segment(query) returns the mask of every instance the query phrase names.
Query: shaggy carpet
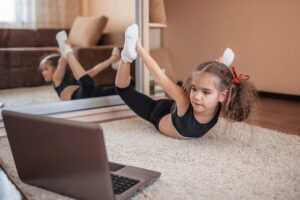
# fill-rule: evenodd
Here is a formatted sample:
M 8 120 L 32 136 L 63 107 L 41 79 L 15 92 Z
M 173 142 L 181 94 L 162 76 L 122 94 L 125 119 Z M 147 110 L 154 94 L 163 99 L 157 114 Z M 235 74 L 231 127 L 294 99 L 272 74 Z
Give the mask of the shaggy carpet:
M 300 199 L 300 137 L 286 134 L 242 123 L 226 123 L 221 118 L 218 123 L 210 132 L 200 139 L 177 140 L 163 136 L 150 124 L 139 118 L 128 119 L 102 123 L 105 135 L 108 157 L 112 161 L 159 171 L 163 174 L 158 180 L 131 198 L 135 200 L 146 199 L 176 200 L 187 199 L 191 200 L 212 199 L 280 199 L 285 200 Z M 69 199 L 57 194 L 24 184 L 18 179 L 6 137 L 0 140 L 0 162 L 10 176 L 30 199 Z
M 30 105 L 33 105 L 45 103 L 59 102 L 61 101 L 55 91 L 52 85 L 44 85 L 46 86 L 30 87 L 18 88 L 10 89 L 6 89 L 0 90 L 0 102 L 3 102 L 5 108 L 18 107 Z

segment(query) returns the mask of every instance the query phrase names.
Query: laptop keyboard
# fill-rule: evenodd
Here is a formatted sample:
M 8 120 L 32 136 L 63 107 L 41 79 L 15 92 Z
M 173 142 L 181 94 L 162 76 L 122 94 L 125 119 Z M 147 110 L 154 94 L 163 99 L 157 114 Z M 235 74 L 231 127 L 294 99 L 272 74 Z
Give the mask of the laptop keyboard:
M 139 181 L 140 180 L 133 179 L 118 175 L 112 174 L 111 175 L 112 181 L 114 194 L 120 194 L 127 190 L 138 183 Z

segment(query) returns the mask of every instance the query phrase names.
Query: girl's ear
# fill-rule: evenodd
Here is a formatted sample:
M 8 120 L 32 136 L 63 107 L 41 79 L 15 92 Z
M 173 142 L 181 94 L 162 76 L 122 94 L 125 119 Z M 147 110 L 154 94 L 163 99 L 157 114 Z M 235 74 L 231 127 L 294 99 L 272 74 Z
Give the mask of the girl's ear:
M 218 101 L 222 103 L 223 102 L 226 100 L 228 94 L 228 90 L 226 90 L 220 93 Z

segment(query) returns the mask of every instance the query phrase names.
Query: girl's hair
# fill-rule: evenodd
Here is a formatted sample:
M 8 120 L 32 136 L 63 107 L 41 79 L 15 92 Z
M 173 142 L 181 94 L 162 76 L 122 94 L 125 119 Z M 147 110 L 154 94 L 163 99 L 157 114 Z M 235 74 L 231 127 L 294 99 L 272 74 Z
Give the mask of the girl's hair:
M 183 87 L 185 94 L 189 97 L 190 95 L 193 76 L 198 72 L 205 72 L 215 76 L 220 79 L 219 89 L 223 92 L 223 91 L 228 90 L 228 94 L 223 106 L 223 114 L 224 118 L 233 121 L 243 121 L 247 119 L 250 113 L 251 109 L 255 102 L 257 98 L 257 93 L 255 87 L 250 82 L 246 80 L 242 80 L 237 84 L 233 83 L 234 76 L 232 72 L 229 67 L 222 63 L 215 61 L 208 61 L 201 64 L 193 70 L 191 74 L 185 79 L 183 83 Z
M 42 62 L 46 61 L 50 62 L 54 69 L 58 66 L 58 62 L 61 55 L 57 53 L 53 53 L 51 54 L 50 54 L 42 58 L 39 66 L 39 70 L 41 71 L 45 68 L 44 67 L 42 64 Z

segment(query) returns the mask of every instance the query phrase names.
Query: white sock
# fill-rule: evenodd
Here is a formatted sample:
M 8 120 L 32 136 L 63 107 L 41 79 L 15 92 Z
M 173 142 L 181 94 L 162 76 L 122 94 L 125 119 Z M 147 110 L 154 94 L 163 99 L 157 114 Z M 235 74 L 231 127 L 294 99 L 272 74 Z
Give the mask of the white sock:
M 121 53 L 121 57 L 124 62 L 126 63 L 130 63 L 134 60 L 135 60 L 137 56 L 136 47 L 137 42 L 138 38 L 138 28 L 137 24 L 133 24 L 126 29 L 125 34 L 125 40 L 124 47 Z
M 112 56 L 116 56 L 120 57 L 120 52 L 119 48 L 115 47 L 114 47 L 112 51 Z M 117 62 L 112 63 L 112 65 L 111 65 L 114 70 L 117 70 L 119 65 L 119 61 L 115 61 Z
M 223 54 L 222 59 L 222 63 L 229 67 L 232 63 L 234 59 L 235 55 L 233 51 L 229 48 L 226 48 Z
M 74 51 L 72 49 L 68 44 L 66 44 L 67 37 L 67 33 L 65 31 L 61 31 L 57 33 L 56 38 L 57 41 L 59 46 L 60 52 L 65 59 L 67 55 L 67 54 Z

